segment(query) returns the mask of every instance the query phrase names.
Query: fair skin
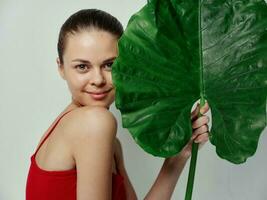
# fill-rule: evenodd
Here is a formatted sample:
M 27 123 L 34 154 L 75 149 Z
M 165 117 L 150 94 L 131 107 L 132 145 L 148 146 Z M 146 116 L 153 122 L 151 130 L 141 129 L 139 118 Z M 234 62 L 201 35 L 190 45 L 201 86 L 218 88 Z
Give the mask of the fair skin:
M 74 109 L 62 119 L 45 142 L 36 155 L 36 161 L 41 168 L 48 170 L 67 170 L 76 167 L 77 171 L 77 200 L 101 199 L 106 200 L 111 199 L 112 182 L 112 173 L 120 173 L 124 178 L 127 200 L 136 200 L 137 196 L 131 183 L 124 165 L 122 149 L 120 142 L 116 137 L 117 127 L 116 119 L 108 109 L 114 101 L 115 95 L 115 89 L 112 83 L 111 70 L 111 66 L 118 53 L 117 43 L 118 41 L 117 37 L 105 31 L 97 30 L 83 30 L 67 37 L 66 45 L 63 56 L 63 62 L 57 59 L 59 73 L 63 79 L 67 82 L 72 98 L 72 102 L 66 107 L 62 113 Z M 199 108 L 198 106 L 191 115 L 192 119 L 193 135 L 190 141 L 179 154 L 170 158 L 166 158 L 155 182 L 144 199 L 159 199 L 164 200 L 170 199 L 178 179 L 187 161 L 191 154 L 191 146 L 193 139 L 202 146 L 208 139 L 207 126 L 209 119 L 205 115 L 197 119 L 197 115 Z M 89 92 L 102 92 L 107 90 L 107 95 L 101 99 L 95 99 Z M 202 109 L 202 113 L 205 114 L 209 108 L 207 103 Z

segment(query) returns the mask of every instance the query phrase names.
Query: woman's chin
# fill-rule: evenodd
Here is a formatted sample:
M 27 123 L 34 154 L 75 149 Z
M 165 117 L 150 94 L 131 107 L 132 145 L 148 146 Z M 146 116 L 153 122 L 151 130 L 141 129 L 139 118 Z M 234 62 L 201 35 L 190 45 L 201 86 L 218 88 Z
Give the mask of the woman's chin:
M 102 101 L 99 101 L 95 102 L 91 102 L 85 105 L 88 106 L 95 106 L 106 107 L 108 109 L 110 107 L 111 103 L 109 103 Z

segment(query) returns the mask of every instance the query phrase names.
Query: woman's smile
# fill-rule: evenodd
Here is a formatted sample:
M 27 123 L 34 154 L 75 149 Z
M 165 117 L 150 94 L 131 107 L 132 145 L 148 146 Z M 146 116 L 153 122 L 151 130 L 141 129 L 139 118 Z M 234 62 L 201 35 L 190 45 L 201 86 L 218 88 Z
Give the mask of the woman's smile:
M 110 90 L 102 91 L 92 92 L 88 92 L 86 93 L 90 94 L 91 97 L 95 100 L 101 100 L 105 98 L 112 89 L 108 89 Z

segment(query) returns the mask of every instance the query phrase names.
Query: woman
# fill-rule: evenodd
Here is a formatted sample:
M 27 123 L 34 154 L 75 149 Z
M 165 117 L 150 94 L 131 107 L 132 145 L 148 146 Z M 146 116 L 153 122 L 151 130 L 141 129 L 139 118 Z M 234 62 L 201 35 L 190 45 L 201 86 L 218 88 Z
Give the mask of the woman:
M 26 189 L 26 200 L 84 200 L 129 199 L 133 200 L 137 199 L 136 194 L 128 177 L 123 161 L 121 146 L 119 141 L 116 137 L 117 124 L 114 115 L 108 110 L 114 99 L 115 89 L 112 83 L 111 70 L 112 64 L 118 54 L 117 43 L 123 32 L 122 26 L 118 20 L 106 12 L 94 9 L 88 9 L 79 11 L 68 18 L 61 28 L 58 41 L 58 55 L 57 62 L 60 75 L 67 82 L 72 98 L 71 102 L 53 123 L 41 139 L 37 149 L 31 158 L 31 162 Z M 197 119 L 197 114 L 199 110 L 199 105 L 192 114 L 192 125 L 194 132 L 191 140 L 179 155 L 166 159 L 157 179 L 145 199 L 170 199 L 179 176 L 186 162 L 190 156 L 192 140 L 203 145 L 208 139 L 208 129 L 207 124 L 209 120 L 207 116 L 203 116 Z M 203 114 L 207 112 L 209 108 L 207 102 L 201 110 Z

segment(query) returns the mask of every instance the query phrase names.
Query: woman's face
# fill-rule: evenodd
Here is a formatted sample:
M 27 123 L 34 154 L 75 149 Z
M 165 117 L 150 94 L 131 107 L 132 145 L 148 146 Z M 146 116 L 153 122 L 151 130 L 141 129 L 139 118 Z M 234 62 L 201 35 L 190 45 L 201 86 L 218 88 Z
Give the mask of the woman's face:
M 118 53 L 117 44 L 118 40 L 117 37 L 108 32 L 100 30 L 91 30 L 89 31 L 85 30 L 74 34 L 70 34 L 67 36 L 63 58 L 63 65 L 57 58 L 58 67 L 61 77 L 66 80 L 70 91 L 72 95 L 72 103 L 77 105 L 88 106 L 88 105 L 95 106 L 101 106 L 109 108 L 110 104 L 114 101 L 115 95 L 115 89 L 112 83 L 111 66 Z

